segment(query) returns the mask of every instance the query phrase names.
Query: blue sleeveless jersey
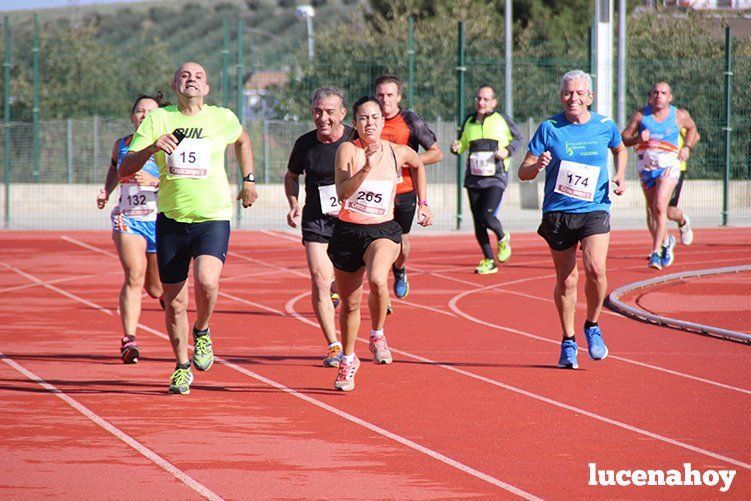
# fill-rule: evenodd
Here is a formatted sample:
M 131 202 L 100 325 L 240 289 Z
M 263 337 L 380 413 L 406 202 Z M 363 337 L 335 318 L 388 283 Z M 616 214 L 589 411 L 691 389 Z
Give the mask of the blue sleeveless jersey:
M 643 117 L 639 125 L 639 131 L 648 130 L 650 134 L 650 141 L 656 141 L 668 143 L 678 149 L 679 144 L 680 128 L 677 123 L 676 116 L 677 107 L 670 105 L 668 117 L 659 123 L 655 119 L 650 105 L 644 107 Z

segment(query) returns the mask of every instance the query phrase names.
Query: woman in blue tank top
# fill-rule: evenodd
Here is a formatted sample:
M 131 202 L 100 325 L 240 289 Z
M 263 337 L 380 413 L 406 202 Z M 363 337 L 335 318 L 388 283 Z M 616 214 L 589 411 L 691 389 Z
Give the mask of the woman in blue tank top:
M 97 199 L 98 209 L 104 208 L 114 188 L 120 185 L 120 197 L 111 214 L 113 228 L 112 235 L 125 276 L 119 297 L 119 304 L 123 335 L 121 342 L 120 356 L 124 363 L 136 363 L 140 352 L 135 341 L 136 328 L 140 317 L 142 288 L 152 297 L 161 299 L 162 289 L 157 267 L 155 230 L 157 189 L 159 181 L 159 170 L 153 158 L 135 175 L 126 178 L 118 179 L 117 169 L 122 159 L 128 152 L 128 147 L 132 139 L 132 134 L 115 140 L 111 163 L 106 176 L 105 185 L 99 192 Z M 135 130 L 148 113 L 161 105 L 162 95 L 154 96 L 140 95 L 134 102 L 130 117 Z

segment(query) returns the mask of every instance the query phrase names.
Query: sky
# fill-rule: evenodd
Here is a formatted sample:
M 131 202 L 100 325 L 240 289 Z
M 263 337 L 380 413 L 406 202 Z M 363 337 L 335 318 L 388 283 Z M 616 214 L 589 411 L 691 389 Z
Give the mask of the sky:
M 51 8 L 70 7 L 91 4 L 101 4 L 124 3 L 138 1 L 140 0 L 0 0 L 0 11 L 27 10 L 31 10 L 47 8 Z

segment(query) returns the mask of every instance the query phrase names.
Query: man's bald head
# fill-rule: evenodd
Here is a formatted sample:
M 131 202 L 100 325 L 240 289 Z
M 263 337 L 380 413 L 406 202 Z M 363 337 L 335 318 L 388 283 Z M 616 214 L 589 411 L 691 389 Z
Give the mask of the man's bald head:
M 210 88 L 208 82 L 208 76 L 206 70 L 199 64 L 193 61 L 182 63 L 175 73 L 172 84 L 173 90 L 180 96 L 189 98 L 204 97 L 209 94 Z

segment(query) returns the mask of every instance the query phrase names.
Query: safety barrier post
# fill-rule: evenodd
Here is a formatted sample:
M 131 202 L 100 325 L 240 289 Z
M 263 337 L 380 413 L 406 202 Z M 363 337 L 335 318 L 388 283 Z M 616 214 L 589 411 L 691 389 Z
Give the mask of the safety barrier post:
M 457 108 L 456 112 L 457 132 L 461 129 L 465 106 L 465 101 L 464 97 L 465 91 L 465 74 L 466 70 L 465 63 L 465 47 L 464 24 L 461 20 L 458 24 L 458 49 L 457 58 L 458 64 L 456 68 L 457 74 Z M 460 230 L 462 221 L 462 189 L 463 179 L 462 156 L 457 154 L 456 163 L 457 185 L 457 194 L 456 196 L 457 202 L 456 230 Z
M 728 221 L 729 205 L 729 192 L 730 174 L 731 152 L 731 138 L 732 130 L 731 123 L 732 101 L 732 87 L 733 67 L 732 44 L 732 28 L 726 25 L 725 36 L 725 88 L 725 117 L 726 125 L 722 128 L 725 132 L 725 165 L 723 183 L 723 196 L 722 225 L 726 226 Z
M 32 50 L 33 56 L 33 148 L 33 178 L 35 182 L 39 181 L 40 174 L 39 129 L 39 40 L 38 15 L 34 14 L 34 23 L 33 46 Z
M 4 146 L 5 160 L 4 158 L 5 184 L 5 193 L 4 224 L 6 229 L 10 227 L 10 193 L 11 171 L 11 152 L 10 119 L 10 79 L 11 57 L 12 52 L 11 45 L 12 44 L 9 16 L 4 16 L 4 37 L 5 51 L 4 72 L 4 133 L 5 139 Z

